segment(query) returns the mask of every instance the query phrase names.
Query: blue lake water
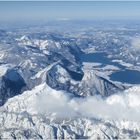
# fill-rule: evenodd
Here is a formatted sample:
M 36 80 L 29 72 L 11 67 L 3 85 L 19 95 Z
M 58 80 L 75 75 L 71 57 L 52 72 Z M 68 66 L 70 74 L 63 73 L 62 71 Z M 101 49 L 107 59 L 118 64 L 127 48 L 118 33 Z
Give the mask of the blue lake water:
M 140 84 L 140 72 L 136 70 L 130 70 L 120 64 L 116 62 L 112 62 L 111 59 L 107 58 L 107 54 L 105 53 L 91 53 L 89 54 L 82 54 L 81 59 L 84 62 L 95 62 L 100 63 L 105 65 L 109 64 L 107 65 L 112 65 L 116 66 L 120 68 L 120 71 L 113 73 L 110 75 L 110 79 L 114 81 L 125 82 L 125 83 L 134 84 Z
M 105 53 L 90 53 L 88 54 L 82 54 L 81 58 L 83 62 L 92 62 L 105 63 L 105 64 L 110 62 L 109 61 L 105 56 Z
M 103 64 L 108 65 L 106 64 L 111 65 L 112 65 L 116 66 L 120 68 L 126 68 L 120 64 L 116 62 L 112 62 L 111 59 L 107 58 L 107 54 L 103 52 L 100 53 L 100 52 L 97 53 L 92 53 L 86 54 L 82 54 L 81 57 L 82 62 L 94 62 Z
M 114 73 L 110 75 L 110 78 L 111 80 L 123 82 L 133 84 L 140 84 L 140 72 L 135 70 L 134 70 L 124 69 L 126 70 L 119 71 Z

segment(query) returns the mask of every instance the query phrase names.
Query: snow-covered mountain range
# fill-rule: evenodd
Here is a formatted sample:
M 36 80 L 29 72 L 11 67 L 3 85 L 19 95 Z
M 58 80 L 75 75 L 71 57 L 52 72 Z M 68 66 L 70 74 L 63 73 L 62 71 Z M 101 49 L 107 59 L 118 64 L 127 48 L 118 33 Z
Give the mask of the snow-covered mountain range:
M 55 27 L 52 31 L 46 26 L 42 27 L 24 28 L 9 30 L 0 30 L 0 114 L 0 138 L 5 138 L 14 139 L 16 138 L 27 139 L 84 139 L 88 138 L 95 139 L 102 138 L 100 139 L 140 138 L 140 132 L 139 111 L 140 107 L 139 100 L 140 89 L 139 85 L 140 81 L 140 73 L 139 40 L 140 32 L 135 29 L 131 30 L 128 28 L 106 29 L 85 28 L 77 28 L 77 30 L 60 30 Z

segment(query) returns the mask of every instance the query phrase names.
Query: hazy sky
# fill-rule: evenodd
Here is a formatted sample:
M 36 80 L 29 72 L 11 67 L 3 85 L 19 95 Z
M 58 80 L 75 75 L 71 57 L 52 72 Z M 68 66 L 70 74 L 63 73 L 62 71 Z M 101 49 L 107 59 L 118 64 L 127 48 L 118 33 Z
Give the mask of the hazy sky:
M 74 19 L 85 19 L 83 18 L 90 19 L 116 19 L 120 18 L 121 19 L 125 18 L 130 19 L 128 18 L 132 19 L 136 18 L 136 19 L 140 18 L 140 2 L 118 2 L 105 2 L 101 1 L 95 2 L 96 1 L 88 2 L 78 2 L 73 1 L 69 2 L 55 1 L 49 2 L 26 2 L 28 1 L 20 2 L 4 2 L 0 1 L 0 20 L 11 20 L 38 19 L 46 19 L 44 20 L 51 19 L 59 19 L 63 18 Z

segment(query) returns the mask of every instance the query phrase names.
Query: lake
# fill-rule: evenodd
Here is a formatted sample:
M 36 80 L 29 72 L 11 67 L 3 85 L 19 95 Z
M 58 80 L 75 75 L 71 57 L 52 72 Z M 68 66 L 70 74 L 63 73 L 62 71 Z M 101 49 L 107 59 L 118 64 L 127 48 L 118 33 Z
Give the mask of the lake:
M 120 64 L 116 62 L 112 62 L 112 59 L 107 58 L 107 54 L 104 52 L 98 52 L 96 53 L 82 54 L 81 57 L 82 62 L 94 62 L 103 64 L 108 65 L 113 65 L 118 67 L 122 69 L 125 68 L 125 67 Z
M 119 81 L 124 83 L 135 84 L 140 84 L 140 72 L 135 70 L 132 70 L 127 69 L 113 73 L 110 75 L 110 79 L 114 81 Z
M 140 84 L 140 72 L 136 70 L 130 70 L 120 64 L 116 62 L 112 62 L 112 59 L 107 58 L 107 54 L 103 52 L 100 53 L 100 52 L 96 53 L 92 53 L 86 54 L 82 54 L 81 58 L 82 62 L 92 62 L 90 63 L 95 62 L 100 63 L 106 65 L 113 65 L 119 67 L 121 70 L 117 72 L 113 73 L 110 75 L 110 79 L 113 81 L 117 81 L 125 83 L 134 84 Z

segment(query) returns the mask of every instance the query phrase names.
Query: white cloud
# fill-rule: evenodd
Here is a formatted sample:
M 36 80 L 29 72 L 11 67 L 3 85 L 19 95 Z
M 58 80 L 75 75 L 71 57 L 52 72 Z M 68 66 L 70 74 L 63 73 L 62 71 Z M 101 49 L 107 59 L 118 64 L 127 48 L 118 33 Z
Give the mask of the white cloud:
M 69 116 L 73 117 L 77 116 L 78 117 L 88 117 L 93 117 L 97 118 L 106 119 L 120 120 L 124 119 L 132 121 L 140 121 L 139 119 L 140 113 L 140 87 L 133 87 L 133 88 L 122 93 L 108 97 L 107 99 L 102 99 L 102 98 L 98 96 L 83 98 L 72 98 L 68 96 L 70 94 L 66 93 L 61 92 L 63 91 L 48 90 L 47 93 L 41 94 L 39 95 L 41 96 L 36 99 L 36 107 L 39 113 L 54 114 L 57 116 L 62 117 L 69 117 Z

